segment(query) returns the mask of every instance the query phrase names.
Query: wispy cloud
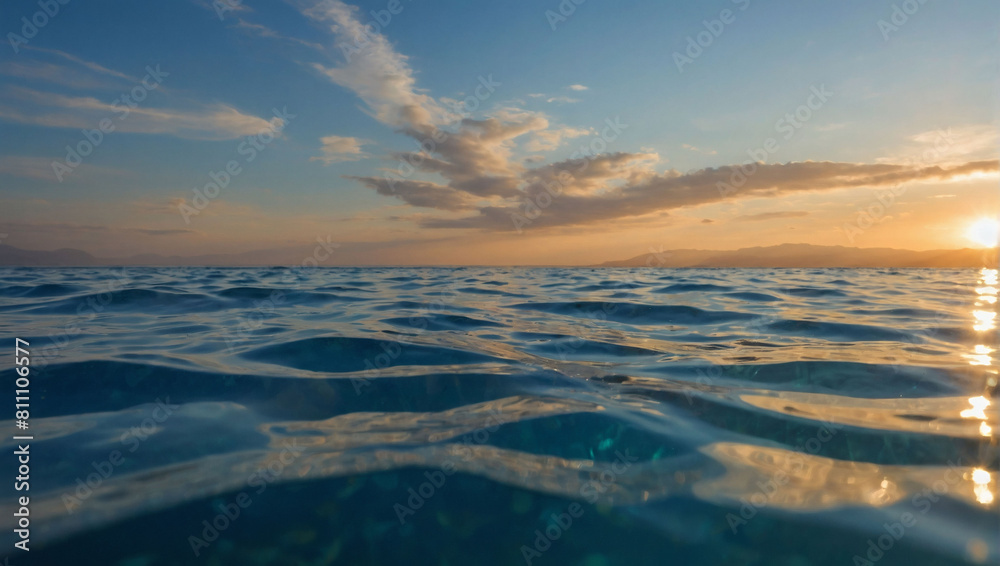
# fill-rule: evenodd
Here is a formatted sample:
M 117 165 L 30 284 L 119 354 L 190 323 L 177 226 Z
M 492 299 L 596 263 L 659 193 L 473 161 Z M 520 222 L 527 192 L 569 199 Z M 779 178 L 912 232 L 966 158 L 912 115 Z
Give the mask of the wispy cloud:
M 356 161 L 369 156 L 363 151 L 362 146 L 369 142 L 357 138 L 349 137 L 344 137 L 332 135 L 320 138 L 321 145 L 321 155 L 310 158 L 310 161 L 321 161 L 326 165 L 330 165 L 337 162 Z
M 0 175 L 8 175 L 35 180 L 56 182 L 56 177 L 52 167 L 53 160 L 49 157 L 25 156 L 2 156 L 0 160 Z M 126 174 L 127 171 L 91 165 L 85 163 L 77 166 L 76 171 L 78 176 L 83 178 L 92 177 L 103 178 L 118 177 Z
M 778 212 L 771 212 L 756 214 L 740 216 L 734 218 L 733 221 L 740 222 L 754 222 L 790 218 L 796 218 L 808 216 L 810 213 L 806 211 L 780 211 Z
M 289 42 L 294 43 L 322 51 L 323 46 L 319 44 L 297 38 L 284 35 L 262 24 L 254 23 L 249 21 L 239 16 L 235 21 L 234 28 L 254 36 L 263 38 Z
M 535 132 L 531 140 L 525 144 L 525 150 L 533 152 L 541 152 L 554 150 L 560 146 L 564 140 L 585 136 L 590 134 L 591 130 L 580 128 L 564 127 Z
M 0 63 L 0 74 L 17 78 L 20 83 L 38 81 L 46 82 L 75 89 L 86 89 L 90 90 L 105 89 L 110 86 L 107 78 L 98 76 L 62 65 L 38 61 L 13 60 Z M 118 82 L 119 85 L 125 82 Z
M 336 0 L 326 0 L 316 5 L 305 7 L 302 13 L 315 21 L 328 25 L 334 39 L 334 44 L 354 46 L 363 41 L 363 48 L 345 51 L 350 55 L 344 55 L 339 63 L 332 65 L 313 63 L 312 67 L 333 82 L 356 93 L 365 103 L 373 116 L 382 122 L 396 127 L 437 125 L 447 122 L 450 113 L 430 96 L 417 91 L 414 73 L 407 63 L 407 58 L 396 51 L 386 37 L 377 33 L 369 33 L 365 26 L 356 16 L 357 8 Z M 343 55 L 344 51 L 335 47 L 336 54 Z
M 589 90 L 589 87 L 579 84 L 574 84 L 567 87 L 571 90 L 576 91 L 584 91 Z
M 113 70 L 93 62 L 85 60 L 69 53 L 62 51 L 31 46 L 25 46 L 24 49 L 55 56 L 69 61 L 86 68 L 95 73 L 120 79 L 131 82 L 137 82 L 138 79 L 121 72 Z
M 689 144 L 682 144 L 682 148 L 691 151 L 707 155 L 716 155 L 717 151 L 716 150 L 700 148 Z
M 582 174 L 573 173 L 573 181 L 532 225 L 539 227 L 584 225 L 745 198 L 773 198 L 791 194 L 845 189 L 893 187 L 905 183 L 932 181 L 946 181 L 979 172 L 997 172 L 997 160 L 971 162 L 950 168 L 887 164 L 866 164 L 823 162 L 803 162 L 779 164 L 758 164 L 756 171 L 734 195 L 718 189 L 720 183 L 729 183 L 739 167 L 709 168 L 685 174 L 675 171 L 656 174 L 633 154 L 620 153 L 600 157 L 591 163 L 607 162 L 595 172 L 591 166 Z M 423 226 L 437 228 L 473 228 L 504 231 L 514 229 L 513 214 L 525 214 L 524 205 L 512 204 L 480 207 L 477 215 L 458 219 L 437 219 L 424 222 Z M 545 166 L 542 170 L 574 171 L 574 161 Z M 540 170 L 531 170 L 522 177 L 528 180 Z M 625 181 L 615 185 L 614 180 Z
M 54 233 L 69 236 L 85 234 L 126 234 L 157 237 L 162 236 L 173 236 L 198 233 L 197 231 L 188 229 L 158 229 L 96 225 L 91 225 L 61 222 L 8 222 L 0 224 L 2 229 L 21 234 L 28 233 L 42 233 L 49 235 Z
M 23 101 L 15 108 L 0 102 L 0 119 L 11 122 L 58 128 L 94 128 L 102 118 L 123 118 L 123 112 L 128 111 L 127 119 L 115 120 L 116 131 L 151 134 L 169 134 L 184 138 L 214 140 L 232 139 L 247 135 L 257 134 L 271 127 L 272 121 L 246 114 L 226 104 L 200 105 L 183 109 L 143 106 L 132 108 L 122 104 L 106 103 L 92 97 L 69 96 L 16 87 L 7 90 L 8 94 Z
M 547 99 L 547 103 L 577 103 L 581 100 L 565 96 L 554 96 L 556 97 L 551 97 Z
M 845 123 L 830 123 L 824 125 L 816 126 L 816 131 L 822 132 L 826 132 L 839 130 L 843 129 L 848 125 Z
M 896 162 L 914 162 L 926 165 L 935 164 L 950 164 L 975 159 L 986 159 L 995 155 L 1000 141 L 1000 133 L 995 126 L 987 124 L 977 124 L 926 131 L 908 136 L 905 144 L 891 154 L 878 158 L 877 162 L 891 163 Z

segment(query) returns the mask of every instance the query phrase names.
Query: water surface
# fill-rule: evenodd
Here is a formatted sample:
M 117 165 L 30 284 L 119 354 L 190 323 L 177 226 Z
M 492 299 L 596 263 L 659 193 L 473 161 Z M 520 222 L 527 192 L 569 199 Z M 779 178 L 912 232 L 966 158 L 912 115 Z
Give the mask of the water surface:
M 529 269 L 439 268 L 240 269 L 236 268 L 0 269 L 0 324 L 13 352 L 14 336 L 31 342 L 32 553 L 10 554 L 12 564 L 565 564 L 578 565 L 695 564 L 984 564 L 998 561 L 996 369 L 996 270 Z M 2 376 L 12 390 L 15 374 L 7 365 Z M 14 491 L 7 490 L 4 509 L 12 508 Z M 15 541 L 7 527 L 3 549 Z

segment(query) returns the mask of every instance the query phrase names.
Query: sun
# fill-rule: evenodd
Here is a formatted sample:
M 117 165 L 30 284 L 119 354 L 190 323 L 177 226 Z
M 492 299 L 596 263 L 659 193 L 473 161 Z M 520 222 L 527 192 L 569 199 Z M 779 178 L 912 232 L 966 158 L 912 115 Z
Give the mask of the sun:
M 981 218 L 970 225 L 965 234 L 968 239 L 984 247 L 997 247 L 1000 239 L 1000 223 L 997 219 L 989 218 Z

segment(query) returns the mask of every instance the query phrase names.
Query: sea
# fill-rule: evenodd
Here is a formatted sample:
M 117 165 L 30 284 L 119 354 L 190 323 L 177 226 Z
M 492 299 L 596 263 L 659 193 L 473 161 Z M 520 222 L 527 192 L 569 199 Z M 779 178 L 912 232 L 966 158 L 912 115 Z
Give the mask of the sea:
M 602 566 L 679 565 L 855 566 L 997 564 L 1000 560 L 997 382 L 997 269 L 879 269 L 435 268 L 116 268 L 0 268 L 0 332 L 4 337 L 2 445 L 2 551 L 5 565 L 559 565 Z

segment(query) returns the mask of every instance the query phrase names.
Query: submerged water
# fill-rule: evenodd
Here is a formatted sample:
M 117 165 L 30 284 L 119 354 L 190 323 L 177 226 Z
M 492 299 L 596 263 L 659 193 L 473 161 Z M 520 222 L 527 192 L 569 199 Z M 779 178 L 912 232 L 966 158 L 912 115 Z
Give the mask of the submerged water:
M 214 564 L 531 564 L 535 565 L 834 564 L 995 564 L 1000 559 L 996 390 L 996 270 L 742 270 L 401 268 L 285 269 L 0 269 L 0 326 L 12 355 L 15 336 L 31 343 L 30 429 L 18 432 L 13 420 L 3 420 L 3 431 L 30 435 L 30 554 L 13 549 L 14 490 L 4 489 L 3 551 L 13 564 Z M 6 398 L 14 397 L 15 372 L 9 364 L 2 371 Z M 2 439 L 10 477 L 18 442 Z

